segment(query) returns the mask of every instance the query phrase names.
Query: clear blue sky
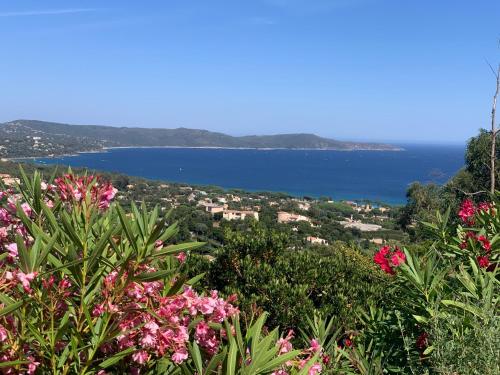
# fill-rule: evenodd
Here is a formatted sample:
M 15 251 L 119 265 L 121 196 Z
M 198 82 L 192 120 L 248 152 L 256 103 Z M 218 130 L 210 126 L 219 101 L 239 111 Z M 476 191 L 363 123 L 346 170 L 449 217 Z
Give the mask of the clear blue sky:
M 236 135 L 293 132 L 309 132 L 340 139 L 362 140 L 460 142 L 475 134 L 478 128 L 488 126 L 495 78 L 484 61 L 500 62 L 500 0 L 258 0 L 84 1 L 19 1 L 0 1 L 0 121 L 24 118 L 83 124 L 100 124 L 153 127 L 179 127 L 202 128 Z

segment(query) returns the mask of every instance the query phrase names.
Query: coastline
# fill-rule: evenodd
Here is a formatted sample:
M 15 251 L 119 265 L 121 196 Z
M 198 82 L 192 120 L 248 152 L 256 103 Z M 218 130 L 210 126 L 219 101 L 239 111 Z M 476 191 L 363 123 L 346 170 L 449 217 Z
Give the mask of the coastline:
M 109 150 L 118 149 L 196 149 L 229 150 L 245 150 L 268 151 L 278 150 L 303 151 L 327 151 L 350 152 L 362 151 L 387 152 L 402 152 L 407 151 L 403 148 L 399 147 L 392 149 L 375 148 L 371 149 L 367 148 L 338 149 L 330 148 L 285 148 L 273 147 L 268 148 L 246 147 L 233 147 L 211 146 L 106 146 L 101 149 L 82 151 L 77 151 L 73 153 L 33 156 L 11 157 L 1 158 L 8 161 L 27 160 L 32 160 L 41 158 L 46 159 L 52 159 L 66 157 L 73 157 L 82 154 L 105 153 Z
M 104 147 L 103 150 L 112 149 L 129 149 L 160 148 L 181 149 L 217 149 L 240 150 L 260 150 L 264 151 L 277 150 L 286 150 L 325 151 L 343 151 L 347 152 L 360 151 L 377 151 L 398 152 L 405 151 L 405 149 L 401 147 L 396 147 L 392 149 L 376 148 L 353 148 L 347 149 L 325 148 L 303 148 L 271 147 L 266 148 L 262 147 L 236 147 L 214 146 L 113 146 L 109 147 Z

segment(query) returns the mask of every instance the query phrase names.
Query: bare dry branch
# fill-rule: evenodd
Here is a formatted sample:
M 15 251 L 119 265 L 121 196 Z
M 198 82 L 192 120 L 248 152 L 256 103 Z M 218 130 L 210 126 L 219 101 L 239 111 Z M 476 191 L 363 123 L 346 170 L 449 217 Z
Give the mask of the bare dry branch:
M 499 64 L 496 72 L 494 71 L 492 66 L 490 66 L 496 77 L 496 88 L 495 93 L 493 97 L 492 109 L 491 114 L 491 143 L 490 166 L 490 192 L 492 195 L 495 193 L 496 179 L 495 173 L 496 153 L 496 136 L 497 132 L 496 127 L 496 110 L 497 100 L 500 89 L 500 64 Z

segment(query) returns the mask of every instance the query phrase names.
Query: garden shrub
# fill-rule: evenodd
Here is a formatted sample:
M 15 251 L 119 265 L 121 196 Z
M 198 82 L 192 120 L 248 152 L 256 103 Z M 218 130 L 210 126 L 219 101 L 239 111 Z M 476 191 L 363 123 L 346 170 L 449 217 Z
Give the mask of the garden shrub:
M 200 272 L 208 272 L 202 285 L 219 290 L 225 295 L 237 294 L 240 309 L 248 315 L 254 313 L 255 305 L 269 313 L 268 323 L 270 327 L 280 327 L 284 329 L 306 328 L 305 316 L 313 316 L 316 309 L 326 316 L 335 316 L 339 327 L 353 330 L 356 326 L 356 310 L 361 306 L 368 306 L 369 302 L 380 305 L 386 297 L 382 281 L 388 279 L 384 274 L 375 268 L 370 258 L 341 242 L 337 242 L 326 248 L 303 250 L 289 249 L 286 235 L 266 228 L 255 223 L 251 230 L 246 232 L 226 231 L 224 246 L 215 253 L 213 260 L 200 259 L 190 260 L 192 274 Z
M 195 374 L 200 367 L 211 373 L 241 373 L 245 367 L 252 367 L 255 374 L 268 374 L 277 371 L 314 374 L 320 371 L 321 348 L 313 345 L 303 350 L 282 350 L 283 336 L 276 330 L 268 334 L 263 326 L 265 315 L 248 329 L 239 327 L 238 310 L 233 304 L 235 298 L 221 299 L 215 290 L 197 294 L 192 287 L 201 277 L 187 278 L 185 267 L 186 253 L 200 247 L 202 243 L 169 243 L 179 229 L 175 223 L 167 226 L 168 215 L 159 220 L 159 208 L 150 211 L 133 205 L 127 214 L 120 206 L 111 202 L 116 192 L 112 185 L 98 177 L 67 175 L 45 183 L 36 172 L 32 179 L 23 174 L 23 184 L 18 192 L 11 189 L 0 190 L 0 372 L 7 374 L 36 373 L 71 374 L 141 373 L 148 374 Z M 244 341 L 241 330 L 247 335 Z
M 355 344 L 369 348 L 368 356 L 377 352 L 387 360 L 383 370 L 394 369 L 398 371 L 418 373 L 433 372 L 448 374 L 488 374 L 499 373 L 498 358 L 500 354 L 498 323 L 498 307 L 499 285 L 497 266 L 500 252 L 500 216 L 495 203 L 482 202 L 477 204 L 466 198 L 457 213 L 461 224 L 450 225 L 450 210 L 443 215 L 438 214 L 435 223 L 422 223 L 435 240 L 426 253 L 417 253 L 402 249 L 383 246 L 373 258 L 382 270 L 393 277 L 390 287 L 395 298 L 386 305 L 378 319 L 373 315 L 366 323 Z

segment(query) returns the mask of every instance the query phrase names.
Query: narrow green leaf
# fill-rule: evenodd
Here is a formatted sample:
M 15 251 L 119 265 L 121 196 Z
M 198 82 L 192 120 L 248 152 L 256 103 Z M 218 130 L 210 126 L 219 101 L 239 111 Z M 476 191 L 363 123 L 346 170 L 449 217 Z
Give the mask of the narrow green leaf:
M 133 346 L 113 355 L 101 363 L 99 364 L 99 368 L 104 369 L 109 367 L 117 363 L 122 359 L 127 356 L 131 354 L 136 350 Z
M 165 255 L 171 255 L 176 254 L 181 252 L 195 249 L 203 246 L 207 243 L 203 242 L 188 242 L 190 243 L 185 243 L 167 246 L 158 251 L 153 253 L 152 257 L 156 258 Z

